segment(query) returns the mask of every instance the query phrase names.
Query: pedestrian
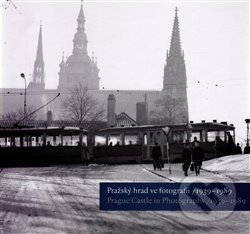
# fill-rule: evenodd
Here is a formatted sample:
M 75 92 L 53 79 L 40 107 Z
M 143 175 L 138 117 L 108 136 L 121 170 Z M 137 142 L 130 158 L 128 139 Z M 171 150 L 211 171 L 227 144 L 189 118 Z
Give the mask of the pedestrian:
M 193 150 L 192 151 L 192 158 L 194 163 L 195 173 L 196 171 L 196 175 L 197 177 L 199 173 L 200 175 L 200 170 L 202 165 L 202 161 L 204 158 L 204 152 L 202 148 L 200 146 L 199 142 L 195 142 L 195 146 Z
M 182 159 L 184 175 L 187 176 L 188 176 L 188 170 L 190 166 L 191 162 L 192 154 L 190 147 L 191 146 L 187 143 L 183 146 L 185 147 L 182 152 Z
M 198 137 L 194 137 L 192 143 L 192 149 L 195 148 L 195 143 L 198 142 L 199 143 L 198 139 L 196 138 Z
M 242 150 L 239 143 L 238 142 L 235 149 L 235 153 L 238 154 L 242 154 Z
M 223 142 L 219 136 L 216 136 L 214 148 L 215 149 L 215 153 L 216 157 L 220 157 L 223 156 Z
M 228 137 L 227 144 L 227 155 L 233 155 L 235 152 L 235 145 L 233 139 L 233 138 L 230 132 L 227 132 L 227 139 Z
M 250 154 L 250 148 L 248 143 L 247 143 L 244 149 L 244 154 Z
M 161 170 L 162 166 L 161 164 L 161 160 L 162 154 L 160 144 L 159 146 L 157 142 L 156 141 L 154 146 L 152 146 L 151 156 L 153 160 L 153 166 L 154 170 L 159 169 L 157 170 Z

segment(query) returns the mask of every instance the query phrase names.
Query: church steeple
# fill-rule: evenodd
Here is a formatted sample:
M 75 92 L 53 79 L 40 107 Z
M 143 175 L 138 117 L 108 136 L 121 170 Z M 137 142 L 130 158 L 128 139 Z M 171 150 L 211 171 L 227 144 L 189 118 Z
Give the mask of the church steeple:
M 183 122 L 186 122 L 186 119 L 188 119 L 188 115 L 187 92 L 187 83 L 186 70 L 184 56 L 184 52 L 182 51 L 181 44 L 179 24 L 178 13 L 178 9 L 176 6 L 175 10 L 175 14 L 173 27 L 170 46 L 170 50 L 167 53 L 166 60 L 166 64 L 164 68 L 163 93 L 169 97 L 178 101 L 183 111 L 183 118 L 184 116 Z
M 178 9 L 176 6 L 175 12 L 175 16 L 173 28 L 172 33 L 170 49 L 170 55 L 176 56 L 180 56 L 181 54 L 181 46 L 180 35 L 179 26 L 178 13 Z
M 36 59 L 34 63 L 33 75 L 32 80 L 29 85 L 28 88 L 33 89 L 44 89 L 45 87 L 45 83 L 44 79 L 45 75 L 44 70 L 43 49 L 42 36 L 42 26 L 40 23 L 40 27 L 38 41 L 37 51 L 36 55 Z
M 81 0 L 81 5 L 77 20 L 78 25 L 77 27 L 77 31 L 74 36 L 73 43 L 73 54 L 87 54 L 87 42 L 88 44 L 87 37 L 85 31 L 85 18 L 83 10 L 83 5 Z
M 43 62 L 43 51 L 42 36 L 42 25 L 40 24 L 39 36 L 38 41 L 37 53 L 36 60 L 39 61 Z
M 85 31 L 85 18 L 83 8 L 83 1 L 81 1 L 80 11 L 79 11 L 77 19 L 77 31 L 74 36 L 73 43 L 73 50 L 72 54 L 67 58 L 64 63 L 64 57 L 60 64 L 59 81 L 58 90 L 68 90 L 74 87 L 80 83 L 85 86 L 89 89 L 94 90 L 99 90 L 99 81 L 100 79 L 98 75 L 99 71 L 96 62 L 93 58 L 92 61 L 88 54 L 87 49 L 87 42 L 88 44 L 87 37 Z

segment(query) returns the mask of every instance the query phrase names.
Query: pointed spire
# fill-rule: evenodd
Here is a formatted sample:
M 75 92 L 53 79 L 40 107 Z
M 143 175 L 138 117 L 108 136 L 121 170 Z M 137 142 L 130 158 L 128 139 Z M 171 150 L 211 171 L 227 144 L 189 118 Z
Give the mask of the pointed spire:
M 83 0 L 81 0 L 81 7 L 79 13 L 77 21 L 78 19 L 78 23 L 81 22 L 85 22 L 85 18 L 83 10 Z
M 83 3 L 81 0 L 81 5 L 79 13 L 77 20 L 78 25 L 77 27 L 77 31 L 74 36 L 73 43 L 74 43 L 73 48 L 73 54 L 87 54 L 87 37 L 85 31 L 85 19 L 83 11 Z
M 64 50 L 62 53 L 62 60 L 60 64 L 58 65 L 62 68 L 66 66 L 66 64 L 64 58 Z
M 45 79 L 44 66 L 43 53 L 42 34 L 42 24 L 40 21 L 40 26 L 39 33 L 37 50 L 36 59 L 34 63 L 33 75 L 33 79 L 32 80 L 28 86 L 29 89 L 44 89 L 45 87 Z
M 63 54 L 62 56 L 62 60 L 64 63 L 64 51 L 61 53 Z
M 42 25 L 40 22 L 40 28 L 38 42 L 37 52 L 36 61 L 43 61 L 43 52 L 42 37 Z
M 181 55 L 181 44 L 180 37 L 179 26 L 178 13 L 178 9 L 176 6 L 175 11 L 175 16 L 173 28 L 172 33 L 171 43 L 170 48 L 169 54 L 172 55 Z

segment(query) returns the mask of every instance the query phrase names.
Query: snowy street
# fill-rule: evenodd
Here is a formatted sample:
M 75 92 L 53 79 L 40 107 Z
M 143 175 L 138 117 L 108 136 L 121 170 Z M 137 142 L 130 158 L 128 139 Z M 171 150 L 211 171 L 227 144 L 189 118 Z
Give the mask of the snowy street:
M 176 211 L 132 211 L 128 212 L 122 211 L 99 211 L 99 182 L 164 182 L 168 183 L 185 181 L 186 182 L 249 182 L 249 155 L 236 155 L 212 160 L 203 163 L 204 169 L 198 177 L 192 172 L 185 178 L 181 169 L 181 164 L 173 164 L 171 168 L 172 172 L 170 175 L 167 163 L 162 171 L 153 171 L 151 164 L 133 165 L 91 165 L 85 167 L 78 165 L 69 165 L 45 167 L 19 168 L 0 168 L 0 233 L 225 233 L 249 233 L 249 212 L 219 212 L 207 214 L 201 211 L 198 215 L 203 221 L 192 219 L 188 212 Z

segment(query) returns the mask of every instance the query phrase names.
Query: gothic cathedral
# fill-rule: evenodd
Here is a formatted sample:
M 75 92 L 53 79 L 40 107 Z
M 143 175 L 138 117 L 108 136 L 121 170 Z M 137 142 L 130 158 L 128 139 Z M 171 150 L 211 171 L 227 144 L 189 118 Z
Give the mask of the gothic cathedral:
M 164 96 L 172 100 L 175 100 L 177 104 L 176 109 L 176 116 L 179 115 L 179 122 L 187 122 L 189 118 L 188 117 L 188 112 L 187 89 L 187 83 L 186 70 L 183 50 L 181 48 L 180 33 L 179 29 L 178 10 L 176 7 L 175 12 L 175 16 L 172 34 L 171 40 L 170 49 L 167 53 L 166 60 L 166 64 L 164 69 L 163 92 Z

